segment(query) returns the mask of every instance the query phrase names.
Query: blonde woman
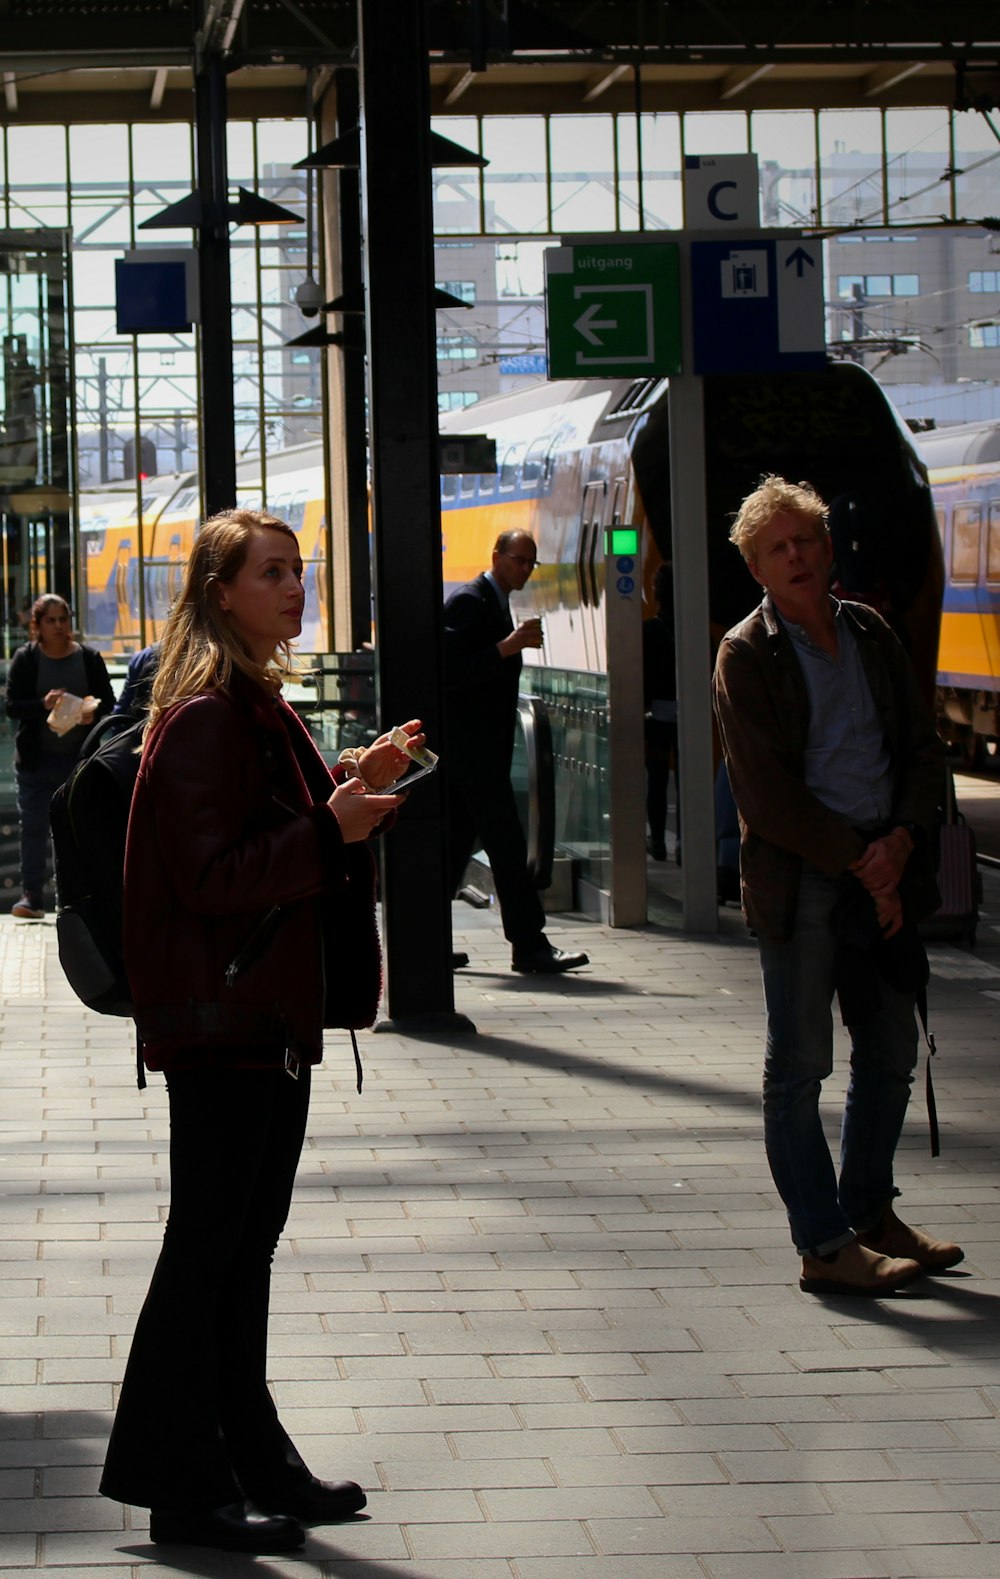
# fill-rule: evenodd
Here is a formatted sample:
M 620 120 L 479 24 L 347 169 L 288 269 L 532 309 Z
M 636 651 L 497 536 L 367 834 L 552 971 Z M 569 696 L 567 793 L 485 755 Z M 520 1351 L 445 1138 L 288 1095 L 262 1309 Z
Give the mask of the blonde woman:
M 130 821 L 125 866 L 126 959 L 145 1064 L 166 1075 L 170 1109 L 171 1202 L 163 1245 L 133 1342 L 100 1489 L 109 1497 L 150 1508 L 151 1539 L 255 1552 L 284 1551 L 303 1544 L 303 1525 L 347 1519 L 366 1504 L 360 1485 L 314 1478 L 280 1423 L 265 1380 L 270 1264 L 288 1209 L 306 1122 L 311 1067 L 321 1059 L 323 1025 L 362 1026 L 374 1020 L 382 980 L 375 923 L 373 863 L 366 841 L 403 797 L 365 791 L 396 779 L 408 760 L 384 735 L 359 759 L 362 775 L 336 784 L 300 721 L 279 694 L 303 611 L 302 567 L 296 535 L 282 520 L 256 511 L 232 510 L 209 520 L 201 531 L 163 641 Z

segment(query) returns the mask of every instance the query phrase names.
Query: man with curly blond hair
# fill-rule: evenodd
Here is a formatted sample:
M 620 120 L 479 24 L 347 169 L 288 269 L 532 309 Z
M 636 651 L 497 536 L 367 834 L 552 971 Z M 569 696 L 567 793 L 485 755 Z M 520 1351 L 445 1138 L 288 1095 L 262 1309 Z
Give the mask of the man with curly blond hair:
M 917 1058 L 916 997 L 926 979 L 926 960 L 914 923 L 938 906 L 928 836 L 942 790 L 941 747 L 900 644 L 880 615 L 863 604 L 837 601 L 829 592 L 833 554 L 825 504 L 812 487 L 771 474 L 744 501 L 729 535 L 764 592 L 760 606 L 722 639 L 716 664 L 713 699 L 741 824 L 741 881 L 744 915 L 758 938 L 767 1018 L 763 1103 L 766 1152 L 802 1263 L 800 1287 L 811 1294 L 888 1294 L 924 1272 L 939 1272 L 963 1259 L 961 1248 L 903 1223 L 894 1211 L 893 1163 Z M 821 1124 L 818 1099 L 833 1058 L 832 1000 L 836 993 L 850 1037 L 850 1080 L 842 1126 L 839 1170 L 835 1169 Z

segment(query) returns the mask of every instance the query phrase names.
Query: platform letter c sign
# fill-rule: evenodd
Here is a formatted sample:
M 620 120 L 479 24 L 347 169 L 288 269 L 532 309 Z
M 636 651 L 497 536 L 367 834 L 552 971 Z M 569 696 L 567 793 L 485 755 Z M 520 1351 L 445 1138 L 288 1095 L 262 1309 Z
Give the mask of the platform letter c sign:
M 707 201 L 709 210 L 714 217 L 723 221 L 729 221 L 738 219 L 738 212 L 725 210 L 720 207 L 718 199 L 720 193 L 727 189 L 736 191 L 737 183 L 731 179 L 715 183 L 709 190 Z

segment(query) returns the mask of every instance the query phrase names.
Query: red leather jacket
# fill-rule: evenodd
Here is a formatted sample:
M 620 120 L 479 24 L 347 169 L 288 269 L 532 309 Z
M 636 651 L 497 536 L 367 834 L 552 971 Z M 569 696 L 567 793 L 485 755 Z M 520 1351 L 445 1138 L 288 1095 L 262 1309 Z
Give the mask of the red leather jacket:
M 240 680 L 227 692 L 215 691 L 179 703 L 158 720 L 146 741 L 133 799 L 126 848 L 124 891 L 126 962 L 146 1067 L 167 1070 L 212 1066 L 255 1067 L 321 1060 L 323 1025 L 362 1026 L 374 1021 L 381 989 L 381 962 L 375 921 L 374 864 L 366 843 L 344 845 L 336 817 L 327 802 L 335 781 L 301 722 L 285 702 Z

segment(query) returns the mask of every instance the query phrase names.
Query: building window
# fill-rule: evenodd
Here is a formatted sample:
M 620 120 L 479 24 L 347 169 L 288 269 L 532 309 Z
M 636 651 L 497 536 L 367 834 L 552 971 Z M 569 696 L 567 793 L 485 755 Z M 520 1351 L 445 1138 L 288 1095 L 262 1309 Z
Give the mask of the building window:
M 1000 348 L 1000 324 L 992 323 L 969 326 L 969 346 L 974 349 Z
M 436 284 L 437 288 L 447 292 L 464 303 L 471 305 L 475 303 L 476 297 L 476 282 L 468 280 L 437 280 Z
M 987 270 L 985 271 L 970 271 L 968 278 L 968 288 L 971 293 L 977 293 L 996 292 L 1000 291 L 1000 270 Z
M 463 409 L 476 403 L 480 397 L 477 391 L 451 391 L 438 393 L 438 411 L 443 412 Z
M 876 297 L 911 297 L 919 295 L 919 276 L 911 273 L 901 274 L 838 275 L 838 298 L 850 300 L 858 295 L 869 300 Z
M 478 347 L 475 341 L 459 335 L 438 335 L 436 341 L 436 356 L 438 361 L 473 360 L 477 358 L 479 353 Z

